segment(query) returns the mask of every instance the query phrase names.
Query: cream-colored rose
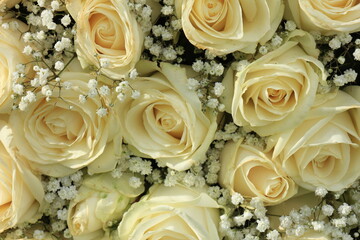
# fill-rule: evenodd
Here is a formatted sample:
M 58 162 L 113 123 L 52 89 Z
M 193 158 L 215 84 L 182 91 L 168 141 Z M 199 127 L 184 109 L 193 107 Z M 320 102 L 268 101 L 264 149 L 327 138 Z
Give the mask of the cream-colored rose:
M 29 165 L 22 159 L 17 156 L 17 146 L 13 141 L 13 134 L 12 130 L 5 122 L 0 120 L 0 233 L 20 223 L 28 221 L 33 222 L 37 220 L 40 216 L 38 210 L 43 201 L 44 191 L 39 176 L 35 176 L 31 171 Z
M 205 154 L 212 140 L 217 127 L 216 116 L 211 112 L 208 113 L 202 109 L 202 105 L 196 93 L 188 89 L 187 84 L 188 75 L 185 68 L 176 66 L 166 63 L 161 63 L 159 68 L 154 62 L 141 61 L 137 68 L 141 73 L 141 68 L 145 70 L 148 74 L 129 81 L 132 88 L 140 92 L 140 97 L 134 99 L 130 97 L 131 93 L 127 93 L 128 97 L 122 102 L 118 102 L 116 107 L 123 133 L 124 140 L 134 147 L 140 152 L 155 159 L 161 164 L 180 171 L 188 169 L 195 163 L 205 159 Z
M 219 181 L 220 185 L 230 190 L 232 194 L 236 192 L 247 198 L 259 197 L 266 205 L 271 205 L 278 204 L 292 197 L 297 191 L 297 186 L 291 178 L 287 176 L 276 161 L 271 161 L 271 154 L 266 154 L 256 147 L 243 144 L 241 139 L 237 142 L 228 142 L 223 149 L 220 157 L 221 169 L 219 175 Z
M 113 178 L 110 173 L 90 176 L 84 179 L 75 199 L 70 202 L 67 221 L 70 232 L 75 240 L 84 239 L 88 240 L 92 239 L 96 240 L 104 237 L 105 232 L 109 226 L 107 225 L 109 221 L 117 221 L 121 220 L 123 214 L 134 200 L 138 196 L 144 191 L 144 186 L 135 189 L 129 186 L 129 179 L 134 175 L 125 173 L 119 178 Z
M 324 83 L 326 79 L 324 71 L 324 67 L 321 62 L 317 60 L 319 52 L 316 48 L 315 42 L 311 35 L 303 31 L 298 30 L 293 32 L 282 46 L 251 63 L 242 70 L 236 73 L 235 77 L 230 69 L 226 75 L 223 82 L 226 89 L 224 95 L 224 102 L 228 111 L 232 114 L 235 124 L 245 127 L 245 129 L 254 131 L 262 136 L 271 135 L 294 127 L 302 121 L 313 104 L 316 96 L 316 93 L 319 82 Z
M 15 6 L 15 5 L 20 3 L 22 1 L 20 0 L 0 0 L 0 7 L 4 6 L 4 4 L 7 8 L 11 8 Z M 18 34 L 20 34 L 19 32 Z
M 218 231 L 220 205 L 203 191 L 178 185 L 171 187 L 166 187 L 162 185 L 155 185 L 149 189 L 150 193 L 142 198 L 139 202 L 133 204 L 130 208 L 124 215 L 122 220 L 118 228 L 119 238 L 121 240 L 160 239 L 180 239 L 203 240 L 207 239 L 216 240 L 221 240 Z
M 81 63 L 84 68 L 89 65 L 93 65 L 99 68 L 101 59 L 108 60 L 107 66 L 101 68 L 102 73 L 112 78 L 118 79 L 122 78 L 132 70 L 140 58 L 144 39 L 144 35 L 142 30 L 136 19 L 135 15 L 130 9 L 127 1 L 123 0 L 66 0 L 66 6 L 71 15 L 74 19 L 77 25 L 77 32 L 75 42 L 76 52 Z
M 330 35 L 343 32 L 355 32 L 360 30 L 360 2 L 353 0 L 341 0 L 337 1 L 329 0 L 286 0 L 285 18 L 293 20 L 297 25 L 300 28 L 307 31 L 318 31 L 325 35 Z
M 94 96 L 94 98 L 88 97 L 86 103 L 80 103 L 79 98 L 80 94 L 86 95 L 89 91 L 87 81 L 94 77 L 89 74 L 84 72 L 80 72 L 71 71 L 62 73 L 61 79 L 70 83 L 72 88 L 68 89 L 62 88 L 60 95 L 62 99 L 57 98 L 59 89 L 55 88 L 53 92 L 53 97 L 50 101 L 46 101 L 46 97 L 39 93 L 36 102 L 30 104 L 25 111 L 16 110 L 11 113 L 9 122 L 14 128 L 14 140 L 19 149 L 19 153 L 29 160 L 32 167 L 43 174 L 57 177 L 68 175 L 79 169 L 87 166 L 90 174 L 109 171 L 115 167 L 117 161 L 116 154 L 119 150 L 121 146 L 120 132 L 116 118 L 110 107 L 106 116 L 101 117 L 95 112 L 101 107 L 103 107 L 102 101 L 108 101 L 105 97 Z
M 301 186 L 310 190 L 314 190 L 318 185 L 332 191 L 338 191 L 351 185 L 360 175 L 360 139 L 360 86 L 348 88 L 348 89 L 358 101 L 343 91 L 339 91 L 335 97 L 311 109 L 306 120 L 294 129 L 289 130 L 277 135 L 271 137 L 268 144 L 269 148 L 274 147 L 273 157 L 280 157 L 283 169 Z
M 323 232 L 319 232 L 311 230 L 309 230 L 303 235 L 299 237 L 293 236 L 285 236 L 284 235 L 283 240 L 331 240 L 332 238 L 327 234 Z
M 175 0 L 175 6 L 176 14 L 181 20 L 184 33 L 188 40 L 194 45 L 199 48 L 208 50 L 212 53 L 218 55 L 227 54 L 238 50 L 243 52 L 250 53 L 254 53 L 258 43 L 263 44 L 271 38 L 281 21 L 284 10 L 284 3 L 280 0 L 191 0 Z
M 19 64 L 25 64 L 31 62 L 31 58 L 22 53 L 25 45 L 21 37 L 21 32 L 25 32 L 28 27 L 20 21 L 13 19 L 7 19 L 6 21 L 7 23 L 14 22 L 18 25 L 19 29 L 11 29 L 13 28 L 6 29 L 2 27 L 0 29 L 0 113 L 10 113 L 13 101 L 11 98 L 13 82 L 13 73 L 18 71 L 17 66 Z

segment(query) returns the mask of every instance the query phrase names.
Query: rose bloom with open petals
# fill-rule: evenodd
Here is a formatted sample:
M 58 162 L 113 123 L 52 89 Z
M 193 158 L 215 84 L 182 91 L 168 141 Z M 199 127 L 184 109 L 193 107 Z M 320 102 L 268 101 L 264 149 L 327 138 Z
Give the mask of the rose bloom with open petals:
M 283 168 L 289 176 L 293 178 L 295 182 L 306 189 L 313 190 L 317 187 L 323 187 L 331 191 L 338 191 L 351 185 L 360 175 L 360 163 L 359 159 L 360 153 L 360 86 L 346 88 L 347 93 L 340 90 L 336 96 L 316 106 L 310 111 L 306 120 L 294 129 L 289 130 L 277 135 L 270 137 L 268 146 L 270 148 L 274 147 L 273 157 L 279 157 Z
M 11 99 L 13 82 L 13 73 L 18 71 L 17 66 L 19 64 L 23 64 L 31 62 L 31 58 L 22 53 L 25 46 L 25 44 L 22 40 L 21 36 L 21 32 L 25 32 L 29 27 L 17 19 L 8 19 L 4 22 L 10 23 L 15 21 L 19 29 L 12 30 L 11 28 L 7 29 L 0 27 L 0 113 L 9 113 L 14 99 Z M 29 68 L 25 68 L 25 74 L 26 74 Z
M 26 222 L 34 222 L 41 216 L 38 211 L 40 206 L 43 202 L 44 192 L 41 182 L 40 177 L 35 175 L 31 170 L 28 163 L 18 156 L 16 146 L 13 140 L 13 131 L 4 121 L 0 120 L 0 233 L 21 223 Z
M 297 25 L 300 28 L 307 31 L 318 31 L 325 35 L 330 35 L 343 32 L 355 32 L 360 30 L 360 3 L 356 0 L 340 0 L 336 1 L 332 0 L 286 0 L 285 18 L 293 20 Z
M 145 196 L 138 202 L 133 204 L 130 208 L 124 215 L 122 220 L 118 228 L 119 240 L 171 239 L 204 240 L 206 239 L 217 240 L 221 239 L 217 230 L 219 225 L 220 217 L 219 206 L 216 201 L 209 196 L 202 190 L 194 188 L 188 188 L 184 186 L 178 185 L 171 187 L 166 187 L 163 185 L 154 185 L 149 189 L 149 194 Z
M 291 178 L 286 175 L 277 162 L 271 160 L 271 154 L 266 154 L 256 147 L 244 144 L 243 144 L 241 139 L 237 142 L 228 142 L 225 146 L 220 156 L 221 168 L 219 175 L 219 181 L 222 186 L 230 190 L 231 193 L 239 193 L 243 196 L 249 198 L 258 197 L 267 205 L 273 205 L 278 204 L 288 199 L 297 193 L 297 186 Z
M 140 26 L 136 20 L 135 14 L 131 12 L 127 1 L 123 0 L 66 0 L 66 6 L 77 25 L 77 30 L 75 42 L 76 52 L 83 68 L 89 65 L 93 65 L 99 68 L 101 59 L 108 59 L 107 65 L 101 68 L 102 73 L 112 78 L 118 79 L 123 77 L 129 73 L 134 67 L 141 55 L 144 38 L 143 32 Z
M 232 73 L 230 68 L 223 81 L 225 86 L 225 90 L 223 95 L 226 111 L 231 112 L 235 124 L 242 126 L 246 129 L 254 131 L 261 136 L 266 136 L 281 132 L 296 126 L 305 118 L 307 113 L 315 101 L 317 88 L 320 83 L 325 83 L 326 77 L 323 64 L 317 59 L 319 52 L 316 48 L 315 41 L 311 35 L 303 31 L 298 30 L 292 32 L 289 37 L 282 46 L 256 60 L 238 72 Z
M 135 99 L 131 97 L 131 93 L 127 93 L 126 100 L 117 102 L 115 108 L 119 118 L 124 140 L 132 146 L 138 152 L 155 159 L 159 163 L 179 171 L 189 169 L 192 165 L 206 159 L 205 153 L 213 139 L 217 126 L 216 115 L 212 112 L 203 111 L 201 103 L 195 91 L 190 91 L 187 86 L 187 79 L 193 75 L 187 75 L 186 68 L 172 65 L 167 63 L 160 63 L 160 67 L 157 67 L 155 62 L 141 61 L 137 68 L 141 73 L 143 68 L 144 74 L 134 79 L 129 80 L 130 86 L 140 92 L 140 96 Z M 189 72 L 192 70 L 188 68 Z
M 68 175 L 79 169 L 87 166 L 90 174 L 109 171 L 115 167 L 116 163 L 116 156 L 121 146 L 121 138 L 119 129 L 115 115 L 108 108 L 108 115 L 101 117 L 96 113 L 99 108 L 103 107 L 102 102 L 99 96 L 93 98 L 89 97 L 86 103 L 80 103 L 79 98 L 80 94 L 86 95 L 89 91 L 87 84 L 88 80 L 93 78 L 93 76 L 81 71 L 75 71 L 63 72 L 60 77 L 64 81 L 68 81 L 71 85 L 70 89 L 62 88 L 61 93 L 62 99 L 57 98 L 59 89 L 54 89 L 53 94 L 54 97 L 47 101 L 44 95 L 38 94 L 36 102 L 30 104 L 25 111 L 16 110 L 11 113 L 9 122 L 14 128 L 14 140 L 19 149 L 19 153 L 29 160 L 33 168 L 43 174 L 56 177 Z M 107 101 L 104 96 L 103 101 Z
M 281 0 L 188 0 L 175 0 L 175 9 L 177 16 L 181 19 L 183 30 L 187 39 L 194 45 L 199 48 L 208 50 L 212 53 L 218 55 L 227 54 L 237 50 L 248 53 L 254 53 L 258 43 L 263 44 L 271 38 L 281 21 L 284 10 L 284 5 Z

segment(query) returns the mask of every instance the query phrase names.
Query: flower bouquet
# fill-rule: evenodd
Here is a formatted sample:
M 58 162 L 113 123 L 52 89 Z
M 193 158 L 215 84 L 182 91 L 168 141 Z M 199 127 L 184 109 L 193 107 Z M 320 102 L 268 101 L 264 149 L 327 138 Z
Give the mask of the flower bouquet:
M 360 68 L 360 2 L 351 0 L 58 0 L 0 0 L 0 239 L 13 240 L 27 239 L 122 240 L 219 240 L 242 239 L 250 240 L 333 239 L 345 240 L 360 239 L 360 92 L 358 72 Z

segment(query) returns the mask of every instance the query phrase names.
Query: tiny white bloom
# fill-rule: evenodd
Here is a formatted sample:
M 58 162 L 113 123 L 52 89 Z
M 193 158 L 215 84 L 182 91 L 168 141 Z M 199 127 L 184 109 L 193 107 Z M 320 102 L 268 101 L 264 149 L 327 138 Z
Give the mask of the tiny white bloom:
M 89 89 L 91 89 L 96 88 L 98 83 L 96 79 L 91 79 L 87 82 L 89 83 L 87 84 Z
M 31 46 L 28 45 L 24 47 L 23 52 L 23 53 L 27 55 L 31 55 L 31 54 L 33 50 Z
M 101 117 L 103 117 L 107 115 L 108 113 L 108 112 L 107 108 L 101 107 L 96 111 L 96 114 Z
M 134 99 L 136 99 L 140 97 L 140 92 L 137 90 L 133 90 L 132 93 L 131 97 Z
M 107 58 L 100 58 L 99 63 L 100 61 L 100 65 L 102 68 L 106 68 L 109 67 L 110 63 L 110 60 Z
M 54 68 L 55 66 L 55 69 L 60 71 L 64 69 L 64 63 L 62 61 L 58 61 L 56 62 Z
M 66 15 L 61 19 L 61 23 L 66 27 L 71 23 L 71 19 L 68 13 L 67 15 Z

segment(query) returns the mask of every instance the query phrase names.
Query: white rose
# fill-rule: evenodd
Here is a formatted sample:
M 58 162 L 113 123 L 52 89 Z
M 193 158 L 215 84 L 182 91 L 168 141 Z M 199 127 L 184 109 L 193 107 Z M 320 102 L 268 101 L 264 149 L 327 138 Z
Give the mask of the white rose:
M 18 71 L 17 66 L 19 64 L 25 64 L 31 62 L 31 58 L 22 53 L 25 46 L 25 44 L 22 40 L 21 36 L 21 32 L 26 31 L 28 27 L 23 23 L 17 20 L 11 19 L 7 19 L 6 22 L 8 23 L 14 21 L 19 25 L 19 29 L 11 29 L 13 28 L 6 29 L 0 26 L 0 113 L 8 113 L 10 112 L 13 101 L 11 98 L 13 82 L 13 73 Z M 28 73 L 29 66 L 26 70 L 25 74 Z M 28 77 L 32 77 L 29 74 Z
M 249 53 L 254 53 L 258 43 L 265 44 L 273 35 L 281 21 L 284 10 L 284 4 L 279 0 L 257 0 L 253 1 L 241 0 L 175 0 L 175 8 L 177 15 L 181 20 L 184 33 L 188 40 L 194 45 L 199 48 L 208 50 L 216 55 L 227 54 L 237 50 Z
M 273 157 L 280 157 L 283 169 L 301 186 L 307 189 L 312 190 L 320 186 L 332 191 L 338 191 L 351 185 L 360 175 L 360 161 L 358 161 L 360 154 L 360 98 L 360 86 L 348 88 L 346 89 L 353 94 L 353 97 L 343 91 L 339 91 L 335 97 L 321 104 L 316 106 L 310 111 L 306 120 L 294 129 L 289 130 L 277 135 L 271 137 L 268 144 L 269 148 L 274 147 Z
M 241 139 L 237 142 L 228 142 L 223 149 L 220 157 L 221 169 L 219 175 L 219 181 L 220 185 L 230 190 L 231 193 L 239 193 L 247 198 L 259 197 L 266 205 L 271 205 L 278 204 L 292 197 L 297 191 L 297 186 L 291 178 L 287 176 L 276 161 L 271 160 L 271 154 L 266 154 L 256 147 L 243 144 Z
M 144 39 L 144 35 L 140 26 L 137 22 L 135 15 L 130 9 L 126 0 L 66 0 L 66 6 L 71 15 L 74 19 L 77 25 L 77 32 L 75 42 L 76 51 L 82 66 L 86 67 L 89 65 L 93 65 L 100 69 L 100 61 L 104 60 L 108 60 L 108 66 L 101 68 L 102 72 L 109 77 L 117 79 L 126 76 L 132 70 L 139 59 L 141 54 Z
M 162 185 L 155 185 L 150 188 L 149 194 L 145 196 L 138 202 L 133 204 L 130 208 L 124 215 L 122 220 L 118 228 L 119 238 L 121 240 L 160 239 L 184 239 L 201 240 L 206 239 L 217 240 L 221 239 L 217 230 L 220 219 L 219 214 L 219 205 L 203 191 L 178 185 L 171 187 L 166 187 Z
M 140 96 L 135 99 L 130 97 L 131 93 L 127 93 L 128 97 L 122 102 L 118 102 L 116 108 L 123 134 L 124 140 L 134 147 L 140 152 L 155 159 L 161 164 L 165 164 L 169 167 L 180 171 L 188 169 L 195 163 L 205 159 L 205 154 L 212 140 L 217 127 L 216 116 L 211 112 L 204 112 L 200 101 L 196 93 L 187 89 L 187 82 L 188 76 L 185 68 L 176 66 L 166 63 L 161 63 L 159 68 L 155 63 L 143 61 L 138 64 L 139 73 L 143 67 L 148 74 L 128 81 L 132 88 L 140 92 Z
M 102 106 L 102 101 L 109 101 L 104 97 L 95 96 L 94 98 L 89 97 L 86 103 L 80 103 L 79 98 L 79 94 L 86 95 L 89 90 L 87 82 L 94 77 L 85 72 L 73 71 L 69 72 L 63 72 L 61 76 L 62 81 L 71 83 L 71 89 L 61 89 L 61 95 L 56 87 L 53 92 L 54 97 L 47 101 L 45 96 L 38 94 L 36 102 L 30 104 L 25 111 L 12 111 L 9 122 L 14 128 L 14 140 L 19 149 L 19 153 L 28 159 L 34 169 L 44 174 L 57 177 L 71 174 L 79 169 L 87 166 L 90 174 L 109 171 L 115 167 L 117 161 L 116 156 L 121 146 L 120 133 L 115 114 L 113 114 L 112 109 L 108 109 L 109 113 L 105 116 L 101 117 L 95 113 Z M 62 99 L 57 98 L 59 93 Z
M 313 0 L 286 0 L 285 18 L 293 20 L 297 25 L 300 28 L 307 31 L 318 31 L 326 35 L 330 35 L 343 32 L 355 32 L 360 30 L 360 4 L 356 1 L 351 1 Z
M 84 179 L 75 199 L 70 202 L 69 206 L 67 223 L 69 227 L 70 232 L 75 239 L 99 239 L 103 237 L 108 227 L 107 224 L 110 221 L 117 221 L 121 220 L 123 214 L 134 200 L 138 196 L 144 191 L 144 186 L 135 189 L 130 187 L 128 181 L 134 175 L 125 173 L 119 178 L 113 178 L 110 173 L 90 176 Z
M 10 127 L 5 122 L 0 120 L 0 233 L 19 224 L 27 221 L 32 222 L 36 221 L 40 216 L 38 210 L 43 201 L 44 191 L 39 176 L 35 176 L 31 171 L 29 165 L 22 159 L 17 156 L 17 150 L 13 140 L 13 133 Z
M 237 73 L 235 77 L 230 69 L 224 79 L 225 90 L 223 95 L 226 108 L 232 114 L 235 124 L 245 127 L 245 129 L 254 131 L 262 136 L 271 135 L 295 127 L 305 118 L 308 111 L 315 101 L 316 93 L 319 82 L 324 83 L 326 79 L 324 71 L 324 67 L 321 62 L 317 60 L 319 52 L 316 48 L 315 42 L 311 35 L 303 31 L 298 30 L 291 33 L 289 37 L 283 45 L 277 49 L 256 60 Z

